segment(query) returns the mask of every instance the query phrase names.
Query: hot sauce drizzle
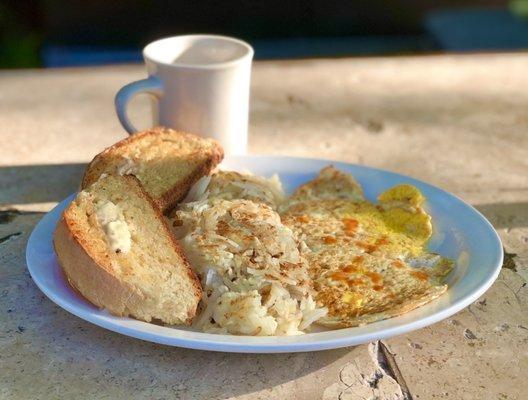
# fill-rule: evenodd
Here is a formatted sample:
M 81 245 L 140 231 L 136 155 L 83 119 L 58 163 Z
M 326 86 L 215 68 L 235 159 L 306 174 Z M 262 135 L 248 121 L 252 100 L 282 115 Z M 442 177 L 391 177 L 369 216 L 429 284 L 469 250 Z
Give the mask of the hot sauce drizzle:
M 337 242 L 337 239 L 335 237 L 331 236 L 325 236 L 323 240 L 325 244 L 333 244 Z
M 422 271 L 412 271 L 410 274 L 417 279 L 423 281 L 427 281 L 429 278 L 428 274 Z

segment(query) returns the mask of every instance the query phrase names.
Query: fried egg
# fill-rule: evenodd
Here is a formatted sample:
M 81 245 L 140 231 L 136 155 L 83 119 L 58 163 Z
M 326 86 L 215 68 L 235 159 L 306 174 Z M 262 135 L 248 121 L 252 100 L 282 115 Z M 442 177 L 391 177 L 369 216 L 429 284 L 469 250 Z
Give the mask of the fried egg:
M 425 198 L 416 187 L 407 184 L 395 186 L 380 195 L 375 205 L 364 198 L 362 189 L 352 176 L 328 166 L 321 171 L 317 178 L 300 187 L 280 208 L 283 223 L 292 229 L 307 246 L 306 257 L 319 304 L 328 308 L 328 315 L 318 322 L 330 327 L 343 327 L 360 325 L 402 314 L 430 301 L 444 293 L 447 287 L 443 282 L 445 275 L 452 269 L 453 263 L 439 255 L 428 252 L 426 246 L 432 234 L 431 216 L 423 209 Z

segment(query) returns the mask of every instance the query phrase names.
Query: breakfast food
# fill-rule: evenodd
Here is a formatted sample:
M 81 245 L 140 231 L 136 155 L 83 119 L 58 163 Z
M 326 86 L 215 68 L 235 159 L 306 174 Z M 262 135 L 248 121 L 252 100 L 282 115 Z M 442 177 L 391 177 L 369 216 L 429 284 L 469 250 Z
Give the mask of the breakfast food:
M 276 178 L 271 182 L 261 178 L 230 172 L 222 172 L 214 175 L 203 189 L 199 200 L 182 205 L 176 213 L 173 223 L 176 227 L 176 234 L 201 279 L 204 290 L 201 314 L 193 326 L 207 332 L 255 335 L 297 335 L 326 313 L 326 309 L 317 307 L 312 297 L 313 291 L 306 261 L 302 254 L 304 245 L 291 230 L 282 224 L 280 217 L 267 203 L 275 204 L 282 192 Z
M 377 206 L 364 199 L 361 188 L 350 176 L 332 167 L 326 167 L 316 179 L 300 187 L 281 207 L 282 222 L 297 233 L 298 237 L 305 242 L 310 251 L 305 253 L 317 293 L 316 299 L 319 304 L 328 308 L 328 315 L 317 322 L 332 328 L 361 325 L 407 312 L 441 295 L 448 288 L 441 280 L 452 269 L 452 262 L 438 255 L 428 253 L 425 246 L 432 233 L 431 219 L 422 207 L 424 199 L 419 190 L 410 185 L 399 185 L 381 194 Z
M 360 201 L 364 200 L 363 190 L 353 176 L 348 174 L 343 173 L 332 166 L 329 166 L 322 169 L 317 177 L 296 189 L 293 195 L 289 197 L 283 208 L 286 207 L 291 207 L 294 203 L 298 203 L 312 201 L 333 200 L 340 199 L 356 201 Z
M 200 284 L 160 213 L 137 179 L 132 176 L 109 175 L 102 177 L 80 193 L 64 212 L 55 231 L 53 241 L 59 263 L 70 284 L 87 299 L 98 307 L 105 308 L 114 315 L 129 316 L 146 321 L 157 321 L 169 324 L 188 324 L 194 316 L 201 294 Z
M 209 175 L 224 156 L 217 142 L 164 128 L 156 128 L 125 139 L 96 156 L 85 172 L 80 193 L 64 212 L 53 237 L 58 260 L 70 284 L 89 301 L 113 314 L 166 324 L 192 324 L 192 328 L 211 333 L 262 336 L 300 335 L 317 324 L 332 328 L 357 326 L 402 314 L 434 299 L 445 291 L 444 277 L 452 268 L 452 262 L 425 249 L 432 232 L 431 218 L 423 208 L 424 198 L 417 188 L 404 184 L 383 192 L 375 205 L 365 199 L 362 188 L 354 177 L 331 166 L 324 168 L 315 179 L 302 185 L 287 198 L 278 175 L 268 178 L 232 171 L 218 171 Z
M 223 158 L 223 150 L 216 141 L 162 127 L 158 127 L 131 136 L 115 144 L 96 156 L 88 166 L 84 175 L 81 188 L 86 188 L 95 182 L 103 175 L 119 174 L 123 175 L 130 174 L 137 177 L 146 191 L 162 211 L 167 211 L 173 208 L 179 201 L 183 199 L 192 185 L 203 176 L 209 174 Z
M 241 173 L 233 171 L 219 171 L 211 176 L 204 176 L 192 189 L 185 201 L 199 201 L 216 198 L 228 200 L 239 199 L 243 199 L 265 204 L 276 210 L 284 200 L 285 196 L 280 180 L 276 174 L 268 179 L 247 173 Z

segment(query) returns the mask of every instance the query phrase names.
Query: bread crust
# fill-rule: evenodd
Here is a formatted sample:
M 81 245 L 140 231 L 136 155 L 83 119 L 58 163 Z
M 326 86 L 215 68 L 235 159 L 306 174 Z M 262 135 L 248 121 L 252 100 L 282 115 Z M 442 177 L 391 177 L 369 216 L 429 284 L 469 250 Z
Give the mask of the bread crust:
M 58 223 L 53 236 L 53 243 L 59 264 L 71 286 L 89 301 L 100 308 L 105 308 L 112 314 L 118 316 L 129 316 L 149 322 L 159 318 L 151 313 L 149 309 L 144 307 L 145 296 L 134 286 L 116 277 L 104 263 L 98 263 L 91 254 L 94 250 L 89 238 L 70 214 L 70 205 L 63 213 Z M 177 322 L 190 324 L 195 315 L 202 291 L 200 282 L 190 265 L 179 244 L 173 236 L 161 212 L 155 205 L 153 201 L 143 188 L 136 177 L 129 175 L 122 177 L 138 188 L 140 196 L 150 203 L 158 219 L 162 223 L 164 234 L 169 237 L 173 247 L 181 259 L 182 264 L 192 284 L 193 290 L 194 307 L 188 310 L 187 320 Z M 104 258 L 110 262 L 109 255 L 105 254 Z M 175 323 L 175 321 L 161 321 L 167 323 Z
M 202 287 L 200 281 L 190 263 L 181 246 L 175 237 L 166 220 L 161 212 L 161 209 L 157 207 L 154 200 L 144 189 L 140 182 L 135 176 L 128 175 L 124 177 L 133 180 L 136 182 L 144 199 L 151 204 L 157 217 L 162 224 L 165 234 L 169 237 L 173 247 L 182 260 L 182 262 L 186 267 L 186 271 L 193 284 L 195 299 L 196 297 L 196 307 L 197 306 L 202 294 Z M 189 324 L 196 313 L 196 308 L 190 312 L 188 318 L 189 318 L 188 322 Z
M 211 152 L 204 162 L 196 168 L 181 182 L 177 185 L 169 189 L 163 194 L 157 198 L 153 198 L 155 204 L 165 213 L 169 212 L 185 197 L 191 186 L 203 176 L 208 174 L 224 159 L 224 150 L 216 140 L 208 139 L 213 145 Z M 171 130 L 161 126 L 160 126 L 131 135 L 107 148 L 93 158 L 86 168 L 81 183 L 81 189 L 84 189 L 96 181 L 100 177 L 104 170 L 104 160 L 106 156 L 122 147 L 128 146 L 148 136 L 155 136 Z M 173 131 L 185 135 L 193 135 L 189 133 L 178 131 Z
M 224 153 L 222 148 L 217 142 L 216 144 L 215 150 L 208 159 L 191 173 L 187 177 L 180 185 L 175 186 L 164 193 L 160 199 L 153 199 L 158 207 L 166 214 L 170 213 L 177 205 L 180 201 L 184 199 L 192 186 L 202 177 L 210 174 L 213 170 L 224 158 Z
M 143 297 L 139 291 L 135 290 L 133 286 L 121 281 L 103 267 L 94 261 L 85 248 L 79 236 L 80 232 L 76 230 L 71 221 L 63 214 L 54 232 L 53 243 L 59 264 L 70 285 L 90 302 L 100 308 L 106 308 L 112 315 L 123 316 L 131 314 L 130 308 L 134 308 L 134 304 L 140 303 Z

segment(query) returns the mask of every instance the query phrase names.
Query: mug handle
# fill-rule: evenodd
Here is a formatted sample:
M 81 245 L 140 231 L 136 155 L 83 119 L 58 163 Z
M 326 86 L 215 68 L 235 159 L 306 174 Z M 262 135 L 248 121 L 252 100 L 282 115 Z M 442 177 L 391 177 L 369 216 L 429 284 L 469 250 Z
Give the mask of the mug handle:
M 115 107 L 118 118 L 125 130 L 131 135 L 137 132 L 137 130 L 132 124 L 128 116 L 127 107 L 130 100 L 136 95 L 142 93 L 147 93 L 160 98 L 163 94 L 163 89 L 161 81 L 156 76 L 149 76 L 148 78 L 129 83 L 120 89 L 115 96 Z

